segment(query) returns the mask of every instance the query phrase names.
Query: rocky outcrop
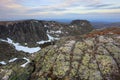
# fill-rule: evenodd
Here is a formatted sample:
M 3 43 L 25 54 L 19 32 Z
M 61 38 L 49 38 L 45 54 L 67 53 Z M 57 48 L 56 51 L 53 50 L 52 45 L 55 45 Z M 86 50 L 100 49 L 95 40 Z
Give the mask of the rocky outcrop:
M 49 34 L 54 37 L 60 37 L 74 35 L 79 35 L 87 33 L 93 30 L 93 29 L 88 21 L 82 20 L 78 20 L 74 21 L 70 24 L 65 24 L 53 21 L 48 21 L 32 20 L 27 20 L 23 21 L 16 21 L 0 22 L 0 38 L 5 39 L 9 38 L 13 40 L 15 42 L 16 42 L 20 43 L 24 45 L 26 43 L 31 45 L 36 44 L 36 42 L 43 40 L 48 40 L 48 38 L 47 34 Z
M 0 38 L 4 39 L 9 38 L 15 41 L 16 42 L 23 43 L 21 44 L 26 43 L 31 44 L 35 44 L 35 42 L 42 40 L 47 40 L 48 38 L 48 37 L 45 30 L 43 25 L 42 22 L 41 22 L 34 20 L 26 20 L 28 21 L 23 21 L 13 22 L 9 23 L 8 21 L 5 25 L 0 25 Z
M 61 58 L 66 56 L 68 58 L 63 60 L 67 61 L 67 63 L 64 63 L 63 63 L 63 67 L 68 67 L 69 65 L 67 64 L 70 64 L 71 67 L 70 68 L 68 68 L 72 70 L 72 61 L 69 58 L 73 51 L 78 39 L 72 40 L 70 40 L 75 38 L 71 36 L 79 36 L 83 34 L 85 34 L 93 30 L 93 29 L 89 23 L 88 21 L 84 21 L 78 20 L 78 22 L 74 21 L 72 23 L 68 24 L 59 23 L 54 21 L 48 21 L 30 20 L 26 20 L 24 21 L 15 21 L 9 22 L 11 21 L 5 22 L 0 22 L 0 80 L 37 80 L 38 78 L 41 80 L 43 80 L 49 78 L 53 79 L 62 78 L 63 73 L 64 72 L 66 73 L 67 71 L 61 68 L 61 64 L 58 64 L 62 62 Z M 29 49 L 25 46 L 37 46 L 39 45 L 36 45 L 38 41 L 42 41 L 40 40 L 46 41 L 47 43 L 40 45 L 40 47 L 44 48 L 46 48 L 41 51 L 35 54 L 28 54 L 24 52 L 21 51 L 23 50 L 18 50 L 18 48 L 22 48 Z M 55 41 L 49 42 L 51 41 L 48 42 L 47 41 L 51 36 L 59 38 L 63 37 L 60 41 L 56 43 Z M 53 68 L 57 70 L 53 72 Z M 51 44 L 53 45 L 48 47 L 46 46 L 51 45 Z M 62 55 L 64 52 L 65 54 L 66 55 Z M 58 57 L 61 55 L 63 56 L 62 57 Z M 69 70 L 68 71 L 69 75 L 70 74 Z M 70 37 L 69 38 L 66 36 L 70 36 Z M 62 75 L 59 75 L 59 73 L 62 74 Z M 65 42 L 66 40 L 67 42 L 67 43 Z M 65 66 L 64 64 L 65 64 L 67 65 Z M 61 72 L 62 69 L 63 72 Z M 85 29 L 88 28 L 87 30 Z M 69 53 L 71 54 L 66 54 Z M 49 58 L 49 62 L 48 60 Z M 51 60 L 52 58 L 52 62 Z
M 81 37 L 81 40 L 77 35 L 77 38 L 62 38 L 56 45 L 47 47 L 42 50 L 37 54 L 36 55 L 35 60 L 36 64 L 36 68 L 34 72 L 33 72 L 31 76 L 31 80 L 39 80 L 37 79 L 43 80 L 47 79 L 54 80 L 119 80 L 120 76 L 120 38 L 120 34 L 111 32 L 113 31 L 108 29 L 108 32 L 99 35 L 99 33 L 94 33 L 97 35 L 95 36 L 89 36 Z M 120 28 L 117 28 L 116 30 L 120 30 Z M 114 31 L 112 32 L 116 32 L 114 28 Z M 103 29 L 101 32 L 104 31 Z
M 74 31 L 77 32 L 77 30 L 79 34 L 82 33 L 80 34 L 87 33 L 88 33 L 93 30 L 93 28 L 89 21 L 85 20 L 73 20 L 71 23 L 72 26 L 77 26 L 76 30 Z M 79 30 L 81 31 L 78 31 Z
M 1 42 L 0 40 L 0 61 L 4 61 L 9 60 L 16 57 L 18 58 L 28 56 L 26 55 L 29 55 L 24 52 L 15 50 L 15 48 L 11 45 L 5 42 Z
M 48 33 L 56 37 L 71 36 L 80 35 L 85 34 L 92 31 L 93 29 L 93 28 L 89 21 L 85 20 L 74 20 L 69 24 L 60 23 L 53 21 L 48 21 L 44 23 L 45 27 L 49 28 L 48 29 Z
M 39 52 L 35 54 L 32 54 L 30 58 L 30 63 L 23 68 L 22 66 L 21 68 L 19 61 L 12 62 L 12 64 L 1 66 L 0 67 L 0 79 L 2 79 L 6 78 L 6 80 L 119 80 L 120 78 L 120 32 L 119 34 L 120 28 L 110 28 L 108 29 L 104 29 L 92 31 L 91 33 L 80 36 L 74 36 L 64 37 L 59 40 L 55 45 L 48 46 L 44 48 Z

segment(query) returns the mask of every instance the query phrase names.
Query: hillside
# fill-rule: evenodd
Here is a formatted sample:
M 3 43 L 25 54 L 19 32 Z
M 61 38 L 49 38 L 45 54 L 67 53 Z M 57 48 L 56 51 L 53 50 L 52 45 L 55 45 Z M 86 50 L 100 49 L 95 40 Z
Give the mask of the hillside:
M 0 38 L 3 39 L 7 40 L 7 38 L 9 38 L 14 41 L 14 42 L 19 43 L 22 45 L 25 45 L 26 44 L 31 47 L 31 46 L 35 46 L 39 45 L 36 43 L 40 41 L 45 41 L 49 40 L 49 36 L 54 36 L 52 37 L 59 38 L 64 36 L 75 35 L 79 35 L 87 33 L 93 30 L 93 29 L 90 23 L 88 22 L 90 21 L 82 20 L 75 20 L 73 21 L 69 24 L 65 24 L 53 21 L 49 21 L 35 20 L 24 20 L 22 21 L 7 21 L 5 22 L 1 21 L 0 24 Z M 76 21 L 78 22 L 75 22 Z
M 45 27 L 41 26 L 46 31 L 45 34 L 46 34 L 48 39 L 46 40 L 41 40 L 37 43 L 41 45 L 37 45 L 33 47 L 28 46 L 29 42 L 36 43 L 37 40 L 36 41 L 32 41 L 28 39 L 28 43 L 23 45 L 21 39 L 17 41 L 10 39 L 12 36 L 14 40 L 14 37 L 9 33 L 12 33 L 12 27 L 21 30 L 20 32 L 21 34 L 25 34 L 32 37 L 26 37 L 28 38 L 36 39 L 35 36 L 34 38 L 30 35 L 26 34 L 29 33 L 29 29 L 28 32 L 24 33 L 24 29 L 27 29 L 26 27 L 21 27 L 19 28 L 15 26 L 13 26 L 9 28 L 11 26 L 5 26 L 1 28 L 2 30 L 6 31 L 6 32 L 1 31 L 2 36 L 0 40 L 0 80 L 119 80 L 120 78 L 120 29 L 119 27 L 115 27 L 98 29 L 93 29 L 91 25 L 88 21 L 84 20 L 73 20 L 69 25 L 68 27 L 68 24 L 62 24 L 57 22 L 51 21 L 45 22 L 47 21 L 42 21 L 42 23 Z M 34 36 L 38 35 L 39 34 L 35 33 L 38 28 L 33 30 L 33 28 L 40 27 L 40 26 L 31 26 L 30 28 L 33 32 Z M 5 34 L 7 31 L 8 30 L 8 34 Z M 15 33 L 19 33 L 16 30 Z M 55 36 L 59 34 L 59 37 Z M 4 25 L 5 25 L 9 23 L 5 23 Z M 66 33 L 67 30 L 69 34 Z M 27 26 L 26 22 L 25 20 L 25 23 Z M 23 36 L 21 37 L 25 37 L 27 36 Z M 24 22 L 20 23 L 21 24 Z M 8 35 L 7 37 L 5 36 Z
M 0 75 L 1 73 L 0 79 L 5 80 L 9 79 L 10 80 L 119 80 L 120 78 L 120 32 L 119 34 L 120 28 L 115 27 L 117 28 L 108 28 L 99 30 L 95 30 L 89 33 L 84 35 L 80 35 L 63 37 L 59 40 L 53 45 L 48 46 L 42 49 L 38 52 L 29 56 L 30 61 L 28 60 L 27 59 L 28 64 L 24 67 L 20 67 L 22 66 L 19 64 L 16 65 L 15 62 L 10 63 L 12 64 L 1 66 L 0 71 Z

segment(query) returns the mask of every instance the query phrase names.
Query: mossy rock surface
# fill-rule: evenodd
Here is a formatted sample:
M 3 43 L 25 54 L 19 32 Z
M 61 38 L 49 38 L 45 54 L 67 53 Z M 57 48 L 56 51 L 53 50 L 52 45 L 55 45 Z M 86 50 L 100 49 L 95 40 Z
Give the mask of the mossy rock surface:
M 120 39 L 115 37 L 120 35 L 113 36 L 113 35 L 108 36 L 102 36 L 106 41 L 101 42 L 100 36 L 92 38 L 84 38 L 81 40 L 72 39 L 72 40 L 65 39 L 53 46 L 49 46 L 43 49 L 37 54 L 35 58 L 36 64 L 36 69 L 31 76 L 31 80 L 35 79 L 34 80 L 72 80 L 119 80 L 120 78 L 120 45 L 119 47 L 120 43 L 118 42 Z M 113 39 L 111 42 L 109 38 L 111 38 Z M 116 38 L 118 40 L 113 40 Z M 116 42 L 117 44 L 117 45 L 115 44 Z
M 94 37 L 90 37 L 86 38 L 82 36 L 74 36 L 76 37 L 70 36 L 65 38 L 61 38 L 55 45 L 51 45 L 46 47 L 42 49 L 38 53 L 34 54 L 33 54 L 29 57 L 28 58 L 30 59 L 30 63 L 23 68 L 23 67 L 19 66 L 25 62 L 23 60 L 21 63 L 21 60 L 19 61 L 16 60 L 15 62 L 5 65 L 0 66 L 0 79 L 13 80 L 119 80 L 120 78 L 120 39 L 119 37 L 120 35 L 108 34 L 107 35 L 103 35 Z

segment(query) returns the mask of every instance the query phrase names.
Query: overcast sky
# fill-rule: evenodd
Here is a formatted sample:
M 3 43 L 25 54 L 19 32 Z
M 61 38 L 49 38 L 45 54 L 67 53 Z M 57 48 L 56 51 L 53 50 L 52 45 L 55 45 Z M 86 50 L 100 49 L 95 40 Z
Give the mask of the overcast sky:
M 85 19 L 93 21 L 120 21 L 120 0 L 0 0 L 0 20 L 12 20 L 29 19 Z

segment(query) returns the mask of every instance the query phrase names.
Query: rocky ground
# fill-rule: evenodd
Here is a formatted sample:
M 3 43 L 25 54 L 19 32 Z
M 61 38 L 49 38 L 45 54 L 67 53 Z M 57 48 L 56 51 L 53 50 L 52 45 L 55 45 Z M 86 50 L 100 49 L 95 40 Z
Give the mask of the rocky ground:
M 32 74 L 31 76 L 31 80 L 44 80 L 48 79 L 53 80 L 119 80 L 120 78 L 120 35 L 118 34 L 112 33 L 112 31 L 108 31 L 110 32 L 103 35 L 96 34 L 96 36 L 90 37 L 92 36 L 88 37 L 88 35 L 85 35 L 86 38 L 78 36 L 75 38 L 76 37 L 70 38 L 64 38 L 59 41 L 56 45 L 47 47 L 38 53 L 35 58 L 36 65 L 35 70 Z M 117 30 L 119 29 L 119 31 L 120 31 L 119 27 Z M 92 35 L 94 33 L 93 31 Z M 101 32 L 104 30 L 100 31 Z
M 120 33 L 119 35 L 120 28 L 110 28 L 108 29 L 104 29 L 92 31 L 91 33 L 85 35 L 79 36 L 70 36 L 61 38 L 58 42 L 53 45 L 48 46 L 42 49 L 42 50 L 35 54 L 33 54 L 29 57 L 30 61 L 25 67 L 21 67 L 21 64 L 26 63 L 23 61 L 22 63 L 18 63 L 23 59 L 15 61 L 6 65 L 1 65 L 0 68 L 0 79 L 3 80 L 119 80 L 120 78 Z
M 5 42 L 1 42 L 0 40 L 0 61 L 7 61 L 13 58 L 18 57 L 19 58 L 24 57 L 30 55 L 26 53 L 23 53 L 25 52 L 15 50 L 14 46 L 11 45 Z
M 74 20 L 69 26 L 69 30 L 67 27 L 64 32 L 63 26 L 60 28 L 62 25 L 55 22 L 44 22 L 46 28 L 49 24 L 51 30 L 48 30 L 47 34 L 48 33 L 53 36 L 55 36 L 60 33 L 61 39 L 56 42 L 51 42 L 44 44 L 46 45 L 40 45 L 43 47 L 40 51 L 33 54 L 28 54 L 24 52 L 15 50 L 15 46 L 11 45 L 13 44 L 17 44 L 18 43 L 11 42 L 11 44 L 9 44 L 6 42 L 0 41 L 0 80 L 119 80 L 120 78 L 120 28 L 115 27 L 102 29 L 93 30 L 92 32 L 89 32 L 93 29 L 90 26 L 89 22 L 85 21 Z M 72 34 L 69 35 L 65 34 L 67 36 L 63 36 L 61 35 L 67 31 Z M 82 35 L 81 36 L 81 32 L 79 33 L 79 30 L 82 30 L 82 33 L 87 33 Z M 82 26 L 82 24 L 84 28 L 81 29 L 81 28 L 77 26 Z M 90 27 L 89 30 L 85 30 L 89 27 Z M 74 33 L 74 32 L 78 32 L 78 33 Z M 57 32 L 54 31 L 58 30 L 57 31 Z M 55 35 L 52 34 L 56 33 L 55 34 Z M 47 45 L 50 44 L 49 46 Z

